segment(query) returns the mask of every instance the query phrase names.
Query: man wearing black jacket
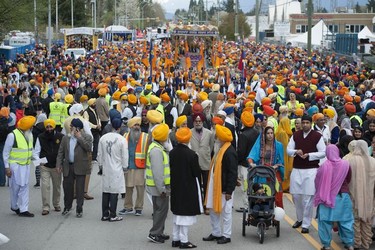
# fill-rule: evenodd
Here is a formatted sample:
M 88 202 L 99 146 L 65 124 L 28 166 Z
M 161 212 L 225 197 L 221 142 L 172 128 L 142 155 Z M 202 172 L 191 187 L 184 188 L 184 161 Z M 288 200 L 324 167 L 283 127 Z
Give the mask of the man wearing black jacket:
M 241 115 L 241 120 L 243 127 L 240 132 L 238 136 L 238 145 L 237 149 L 238 157 L 238 177 L 241 182 L 242 189 L 243 193 L 242 195 L 243 203 L 243 207 L 240 207 L 240 209 L 236 209 L 237 212 L 243 212 L 243 209 L 247 209 L 248 205 L 247 188 L 247 176 L 248 168 L 247 157 L 259 135 L 259 131 L 254 128 L 254 124 L 255 120 L 254 115 L 248 111 L 244 111 Z
M 60 204 L 61 186 L 61 182 L 62 178 L 61 173 L 57 171 L 56 166 L 56 160 L 60 144 L 64 135 L 61 133 L 55 130 L 56 125 L 55 121 L 51 119 L 44 120 L 44 126 L 46 130 L 38 136 L 33 154 L 34 161 L 40 161 L 42 201 L 43 205 L 42 215 L 46 215 L 49 214 L 50 206 L 50 181 L 52 181 L 53 195 L 52 197 L 54 210 L 59 212 L 61 209 Z M 44 157 L 47 162 L 43 161 Z

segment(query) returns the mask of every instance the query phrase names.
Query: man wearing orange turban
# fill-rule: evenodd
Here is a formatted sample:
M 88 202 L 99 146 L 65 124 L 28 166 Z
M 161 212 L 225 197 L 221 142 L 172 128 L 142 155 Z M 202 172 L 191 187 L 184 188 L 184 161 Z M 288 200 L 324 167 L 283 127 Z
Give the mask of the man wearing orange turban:
M 232 214 L 233 199 L 232 195 L 237 183 L 237 167 L 238 161 L 236 149 L 230 144 L 233 139 L 232 132 L 227 128 L 220 125 L 216 125 L 216 135 L 217 141 L 215 144 L 214 156 L 210 168 L 207 189 L 207 194 L 205 198 L 205 204 L 208 209 L 210 209 L 210 216 L 212 228 L 211 234 L 207 237 L 202 238 L 205 241 L 212 241 L 217 240 L 217 244 L 225 244 L 231 242 Z M 223 219 L 223 231 L 221 228 L 221 219 Z M 221 231 L 223 234 L 219 235 Z
M 351 102 L 346 102 L 344 106 L 345 111 L 351 122 L 352 127 L 358 126 L 362 126 L 362 120 L 359 116 L 354 113 L 356 113 L 356 109 L 355 105 Z
M 241 121 L 243 125 L 241 131 L 238 135 L 237 154 L 238 152 L 238 177 L 240 181 L 241 185 L 242 197 L 242 207 L 241 207 L 235 211 L 239 212 L 243 212 L 243 210 L 248 208 L 247 185 L 247 176 L 248 168 L 247 157 L 251 149 L 258 137 L 259 131 L 254 128 L 254 124 L 255 120 L 254 115 L 248 111 L 244 111 L 241 115 Z
M 188 146 L 192 133 L 189 128 L 186 127 L 176 130 L 176 137 L 179 144 L 171 150 L 170 154 L 171 182 L 171 210 L 173 214 L 173 236 L 172 247 L 189 248 L 195 247 L 188 239 L 188 226 L 184 221 L 196 221 L 195 217 L 201 213 L 202 208 L 200 204 L 200 185 L 197 184 L 197 180 L 200 180 L 201 174 L 198 159 L 198 155 L 191 149 Z
M 169 129 L 168 125 L 164 124 L 160 124 L 155 126 L 152 132 L 152 136 L 153 140 L 149 146 L 146 161 L 146 190 L 148 194 L 152 196 L 153 210 L 153 225 L 149 232 L 148 239 L 155 243 L 164 243 L 165 239 L 164 235 L 165 221 L 167 217 L 168 211 L 171 178 L 170 177 L 170 164 L 169 157 L 164 146 L 168 139 Z
M 40 159 L 46 158 L 47 162 L 40 165 L 41 182 L 42 196 L 42 215 L 46 215 L 49 214 L 50 208 L 50 203 L 54 208 L 54 210 L 58 212 L 61 211 L 60 202 L 61 188 L 61 184 L 62 178 L 61 173 L 57 171 L 56 166 L 56 160 L 60 144 L 64 135 L 61 133 L 55 130 L 56 124 L 54 120 L 50 119 L 46 119 L 44 122 L 45 131 L 38 136 L 36 141 L 35 146 L 33 153 L 34 161 L 40 162 Z M 50 191 L 51 187 L 49 186 L 52 181 L 53 196 L 52 194 L 52 204 L 51 204 Z
M 9 186 L 11 201 L 10 208 L 18 215 L 24 217 L 34 217 L 34 215 L 28 211 L 29 199 L 29 188 L 28 181 L 29 183 L 30 166 L 33 148 L 33 137 L 30 131 L 37 119 L 33 116 L 25 116 L 19 120 L 17 124 L 17 128 L 13 130 L 13 132 L 8 134 L 4 145 L 3 154 L 6 175 L 9 179 Z

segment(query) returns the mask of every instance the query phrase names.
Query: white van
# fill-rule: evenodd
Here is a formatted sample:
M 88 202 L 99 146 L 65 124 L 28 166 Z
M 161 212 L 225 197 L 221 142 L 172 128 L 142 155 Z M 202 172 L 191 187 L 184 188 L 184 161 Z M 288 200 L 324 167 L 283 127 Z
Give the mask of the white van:
M 75 60 L 76 60 L 81 57 L 85 57 L 87 53 L 86 49 L 84 48 L 67 48 L 69 49 L 65 50 L 64 55 L 72 56 L 71 55 L 72 51 L 73 52 Z

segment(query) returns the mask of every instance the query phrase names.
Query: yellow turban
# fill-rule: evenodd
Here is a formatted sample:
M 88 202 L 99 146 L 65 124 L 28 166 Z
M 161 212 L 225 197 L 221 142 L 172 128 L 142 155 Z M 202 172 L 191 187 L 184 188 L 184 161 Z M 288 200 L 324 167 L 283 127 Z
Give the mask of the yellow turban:
M 47 119 L 44 121 L 44 125 L 45 129 L 47 126 L 51 126 L 53 128 L 57 127 L 56 126 L 56 122 L 52 119 Z
M 180 128 L 177 130 L 175 135 L 178 142 L 181 143 L 188 143 L 190 141 L 192 134 L 191 130 L 187 127 L 182 127 L 184 128 Z
M 163 100 L 165 102 L 169 102 L 171 100 L 170 97 L 167 92 L 165 92 L 161 95 L 160 96 L 161 100 Z
M 216 135 L 219 140 L 223 142 L 231 142 L 233 140 L 233 136 L 231 132 L 228 128 L 217 124 L 216 127 Z
M 317 86 L 312 84 L 310 84 L 310 89 L 314 91 L 318 90 L 317 89 Z
M 106 96 L 107 92 L 106 88 L 100 88 L 98 92 L 99 96 Z
M 323 112 L 323 114 L 327 116 L 332 119 L 335 115 L 335 112 L 331 109 L 324 109 Z
M 121 91 L 118 90 L 114 92 L 112 96 L 112 99 L 115 100 L 119 101 L 120 99 Z
M 96 102 L 96 98 L 90 98 L 88 101 L 88 105 L 90 106 L 94 104 Z
M 67 94 L 64 99 L 66 103 L 70 104 L 73 103 L 74 99 L 73 95 L 71 94 Z
M 162 100 L 158 97 L 154 95 L 152 95 L 151 94 L 150 99 L 151 104 L 159 104 L 161 101 Z
M 146 116 L 151 123 L 156 124 L 160 124 L 163 120 L 163 115 L 159 112 L 155 110 L 150 110 L 148 111 Z
M 127 99 L 129 103 L 134 105 L 135 104 L 137 103 L 137 97 L 133 94 L 129 94 L 128 97 L 128 99 Z
M 369 109 L 366 114 L 372 117 L 375 117 L 375 109 L 373 108 L 371 109 Z
M 25 116 L 19 120 L 17 124 L 17 127 L 22 130 L 25 131 L 31 129 L 36 121 L 36 118 L 33 116 Z
M 145 87 L 146 90 L 151 90 L 152 88 L 152 84 L 146 84 Z
M 242 122 L 244 126 L 248 127 L 252 127 L 254 125 L 255 119 L 253 114 L 248 111 L 244 111 L 241 115 L 241 122 Z
M 159 124 L 153 129 L 152 134 L 152 135 L 155 141 L 156 140 L 162 142 L 167 141 L 169 133 L 169 129 L 168 125 L 164 124 Z
M 181 115 L 183 116 L 179 116 L 176 120 L 176 127 L 179 128 L 181 127 L 182 123 L 186 122 L 187 120 L 187 116 L 185 115 Z
M 207 93 L 202 91 L 201 93 L 200 91 L 198 95 L 201 101 L 204 101 L 208 99 L 208 94 Z
M 128 124 L 128 128 L 132 128 L 135 124 L 139 124 L 140 126 L 142 119 L 141 121 L 141 117 L 134 117 L 129 120 L 128 121 L 127 126 Z
M 159 84 L 160 87 L 165 87 L 166 85 L 165 81 L 160 81 Z
M 80 98 L 80 103 L 84 102 L 88 100 L 88 96 L 86 95 L 82 95 Z
M 59 93 L 55 93 L 54 98 L 56 100 L 60 100 L 61 98 L 61 94 Z

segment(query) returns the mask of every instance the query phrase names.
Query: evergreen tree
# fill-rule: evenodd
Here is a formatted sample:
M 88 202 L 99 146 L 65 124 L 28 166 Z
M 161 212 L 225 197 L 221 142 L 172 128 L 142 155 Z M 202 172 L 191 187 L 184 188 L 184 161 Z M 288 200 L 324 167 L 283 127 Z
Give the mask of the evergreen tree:
M 374 12 L 375 10 L 375 0 L 368 0 L 368 3 L 366 4 L 368 11 L 370 11 Z
M 362 12 L 361 7 L 357 1 L 355 8 L 356 13 L 361 13 Z

